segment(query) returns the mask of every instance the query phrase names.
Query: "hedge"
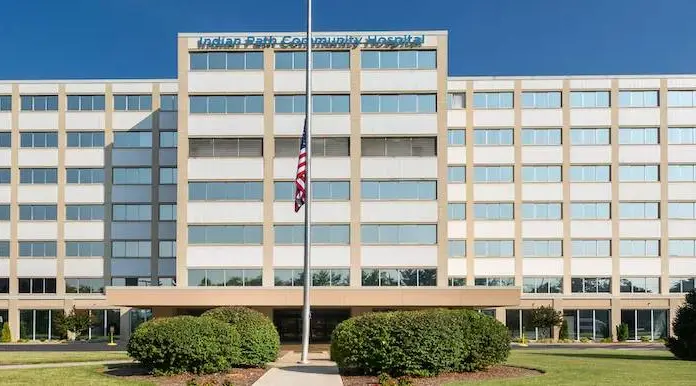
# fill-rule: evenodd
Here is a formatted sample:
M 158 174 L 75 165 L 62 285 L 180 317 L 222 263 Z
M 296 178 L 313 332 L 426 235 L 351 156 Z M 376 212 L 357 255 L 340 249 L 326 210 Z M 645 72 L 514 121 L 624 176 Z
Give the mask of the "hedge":
M 199 318 L 191 316 L 179 316 L 166 318 L 156 318 L 141 324 L 132 335 L 127 346 L 127 353 L 154 374 L 174 374 L 186 372 L 200 374 L 217 372 L 227 370 L 240 364 L 241 354 L 239 346 L 240 340 L 239 333 L 231 326 L 223 322 L 209 318 Z
M 330 351 L 332 360 L 336 361 L 341 373 L 372 375 L 386 373 L 392 376 L 412 375 L 417 376 L 432 376 L 445 372 L 471 372 L 485 369 L 491 365 L 503 362 L 507 359 L 510 349 L 510 338 L 506 327 L 495 319 L 472 310 L 457 310 L 435 309 L 416 311 L 402 311 L 379 313 L 370 313 L 351 318 L 339 324 L 332 334 Z
M 255 310 L 243 307 L 219 307 L 205 312 L 202 316 L 216 319 L 230 324 L 239 332 L 241 339 L 241 363 L 243 366 L 262 367 L 268 363 L 276 360 L 278 355 L 280 344 L 280 340 L 278 332 L 272 321 L 264 314 Z

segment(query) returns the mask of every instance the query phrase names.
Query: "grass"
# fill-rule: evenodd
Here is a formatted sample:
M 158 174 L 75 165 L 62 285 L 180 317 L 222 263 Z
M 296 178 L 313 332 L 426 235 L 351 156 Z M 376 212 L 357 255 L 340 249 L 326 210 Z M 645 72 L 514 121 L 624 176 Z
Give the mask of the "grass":
M 141 385 L 154 385 L 148 382 L 121 379 L 101 374 L 105 366 L 81 366 L 79 367 L 53 368 L 14 370 L 0 370 L 0 383 L 3 385 L 95 385 L 115 386 L 128 385 L 134 386 Z
M 90 352 L 41 352 L 23 351 L 21 352 L 0 352 L 0 365 L 23 364 L 53 363 L 76 362 L 119 360 L 129 359 L 125 351 Z M 5 373 L 3 372 L 3 378 Z
M 591 385 L 605 384 L 610 385 L 679 385 L 692 384 L 696 378 L 696 366 L 694 362 L 676 360 L 668 351 L 591 349 L 573 350 L 549 349 L 551 350 L 512 350 L 507 364 L 534 368 L 546 371 L 544 375 L 524 378 L 479 382 L 486 385 L 545 385 L 556 384 Z M 464 385 L 468 383 L 452 383 L 447 386 Z

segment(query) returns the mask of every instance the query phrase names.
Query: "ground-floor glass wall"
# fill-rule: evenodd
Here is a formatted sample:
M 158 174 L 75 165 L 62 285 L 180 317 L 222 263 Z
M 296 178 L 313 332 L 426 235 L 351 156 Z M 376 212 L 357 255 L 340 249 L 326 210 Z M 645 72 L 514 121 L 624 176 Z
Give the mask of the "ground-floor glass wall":
M 654 340 L 668 337 L 668 310 L 664 309 L 630 309 L 621 311 L 621 322 L 628 325 L 629 335 L 629 340 L 638 340 L 645 339 Z
M 517 339 L 522 337 L 522 330 L 527 339 L 534 340 L 546 338 L 543 331 L 539 331 L 534 327 L 533 327 L 531 322 L 532 310 L 530 309 L 506 309 L 506 325 L 513 339 Z
M 113 326 L 114 339 L 118 339 L 120 335 L 120 310 L 116 309 L 99 309 L 97 310 L 87 310 L 94 322 L 87 333 L 87 338 L 91 340 L 104 339 L 110 339 L 110 331 Z
M 137 327 L 144 322 L 150 320 L 152 317 L 152 310 L 150 309 L 133 308 L 129 311 L 130 317 L 130 323 L 131 333 L 134 332 Z
M 584 338 L 592 340 L 600 340 L 604 338 L 610 338 L 612 330 L 611 317 L 611 310 L 607 309 L 591 309 L 587 310 L 564 310 L 563 316 L 568 328 L 568 335 L 569 339 L 578 340 Z
M 4 326 L 5 325 L 3 324 L 8 322 L 8 310 L 6 309 L 0 309 L 0 334 Z
M 35 309 L 33 310 L 19 310 L 20 322 L 20 339 L 33 340 L 56 340 L 63 339 L 66 337 L 58 329 L 58 325 L 55 320 L 63 310 L 41 310 Z

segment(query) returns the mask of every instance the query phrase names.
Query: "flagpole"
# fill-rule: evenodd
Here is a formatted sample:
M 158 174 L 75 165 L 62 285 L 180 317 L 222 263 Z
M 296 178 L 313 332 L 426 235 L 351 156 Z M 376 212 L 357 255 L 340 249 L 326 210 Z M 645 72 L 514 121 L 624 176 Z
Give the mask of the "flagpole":
M 311 219 L 311 156 L 312 152 L 311 129 L 312 95 L 312 80 L 311 76 L 312 72 L 312 0 L 307 0 L 307 33 L 306 66 L 306 164 L 305 203 L 304 207 L 305 211 L 304 230 L 304 267 L 303 306 L 303 333 L 301 363 L 308 363 L 309 336 L 310 334 L 310 297 L 311 275 L 310 271 Z

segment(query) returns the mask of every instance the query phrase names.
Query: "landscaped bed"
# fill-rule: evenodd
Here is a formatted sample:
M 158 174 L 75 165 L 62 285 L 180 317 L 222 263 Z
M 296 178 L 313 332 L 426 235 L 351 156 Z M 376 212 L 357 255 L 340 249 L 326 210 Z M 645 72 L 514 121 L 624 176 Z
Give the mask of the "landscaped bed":
M 445 373 L 438 376 L 426 378 L 411 378 L 413 386 L 437 386 L 453 382 L 464 382 L 514 378 L 534 376 L 542 375 L 541 371 L 519 367 L 500 365 L 496 365 L 487 370 L 467 373 Z M 355 386 L 378 385 L 378 377 L 374 376 L 342 376 L 343 386 Z
M 186 373 L 168 376 L 155 376 L 148 373 L 148 371 L 140 367 L 136 364 L 114 365 L 105 368 L 104 374 L 110 378 L 135 384 L 143 383 L 163 386 L 176 385 L 220 385 L 251 386 L 268 370 L 259 368 L 236 368 L 229 371 L 211 374 L 199 375 Z

